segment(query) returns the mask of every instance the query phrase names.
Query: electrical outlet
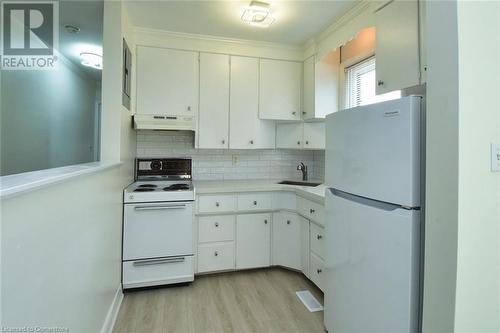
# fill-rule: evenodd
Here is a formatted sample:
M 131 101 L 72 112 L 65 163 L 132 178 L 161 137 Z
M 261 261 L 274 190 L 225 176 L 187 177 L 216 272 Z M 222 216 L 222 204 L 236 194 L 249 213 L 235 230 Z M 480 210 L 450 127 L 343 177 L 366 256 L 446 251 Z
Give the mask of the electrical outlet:
M 491 146 L 491 171 L 500 171 L 500 144 L 496 144 L 492 143 Z
M 239 156 L 237 155 L 232 155 L 232 162 L 233 166 L 238 164 L 239 160 Z

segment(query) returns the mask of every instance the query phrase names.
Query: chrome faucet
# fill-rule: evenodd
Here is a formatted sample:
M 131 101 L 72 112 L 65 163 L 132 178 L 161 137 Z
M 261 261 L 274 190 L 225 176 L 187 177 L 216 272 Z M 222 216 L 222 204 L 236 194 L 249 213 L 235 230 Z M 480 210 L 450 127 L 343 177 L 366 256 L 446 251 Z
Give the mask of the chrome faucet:
M 307 181 L 308 179 L 308 170 L 306 165 L 302 162 L 297 166 L 297 170 L 301 171 L 302 173 L 302 179 L 303 181 Z

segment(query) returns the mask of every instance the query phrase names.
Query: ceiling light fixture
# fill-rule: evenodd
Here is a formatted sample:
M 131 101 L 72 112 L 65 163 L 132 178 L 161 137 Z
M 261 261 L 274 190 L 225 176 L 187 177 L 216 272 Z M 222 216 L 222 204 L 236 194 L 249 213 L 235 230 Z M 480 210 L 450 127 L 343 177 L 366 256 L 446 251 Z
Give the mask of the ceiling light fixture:
M 241 20 L 251 25 L 261 27 L 269 27 L 275 20 L 270 11 L 270 6 L 268 3 L 257 1 L 252 1 L 248 7 L 244 11 L 241 17 Z
M 84 52 L 80 53 L 81 60 L 81 64 L 85 66 L 94 68 L 100 70 L 102 70 L 103 67 L 102 56 L 94 53 L 87 52 Z
M 68 33 L 70 33 L 75 34 L 80 32 L 80 28 L 78 26 L 70 25 L 65 25 L 65 28 Z

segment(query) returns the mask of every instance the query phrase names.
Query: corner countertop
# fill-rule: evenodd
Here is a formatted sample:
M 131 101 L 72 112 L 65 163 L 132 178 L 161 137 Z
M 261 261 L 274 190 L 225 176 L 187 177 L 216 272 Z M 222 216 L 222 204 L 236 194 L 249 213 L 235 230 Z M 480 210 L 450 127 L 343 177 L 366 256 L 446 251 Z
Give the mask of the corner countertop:
M 326 188 L 322 180 L 309 180 L 306 182 L 316 182 L 322 184 L 314 187 L 278 184 L 278 182 L 283 181 L 283 179 L 275 180 L 271 179 L 267 180 L 248 180 L 226 180 L 194 181 L 194 183 L 196 194 L 236 193 L 239 192 L 266 192 L 281 191 L 294 192 L 300 196 L 324 205 L 325 192 Z M 287 179 L 285 180 L 302 181 L 295 179 Z

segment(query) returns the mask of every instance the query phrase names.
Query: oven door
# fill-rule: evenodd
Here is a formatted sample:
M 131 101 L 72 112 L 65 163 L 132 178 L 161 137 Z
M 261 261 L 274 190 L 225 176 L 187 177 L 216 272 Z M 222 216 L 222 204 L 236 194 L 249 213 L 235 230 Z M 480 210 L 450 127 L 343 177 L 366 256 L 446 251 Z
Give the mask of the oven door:
M 193 255 L 193 202 L 163 202 L 161 203 L 153 203 L 131 204 L 124 205 L 123 255 L 123 261 L 132 260 L 176 256 L 184 256 Z

